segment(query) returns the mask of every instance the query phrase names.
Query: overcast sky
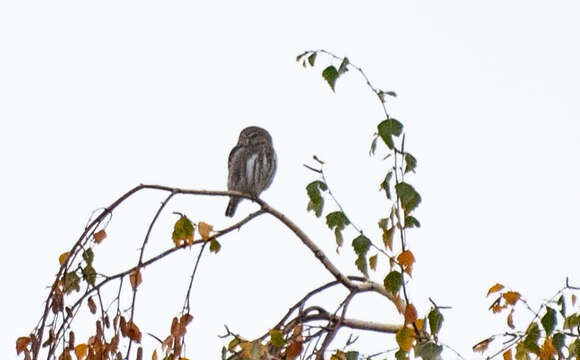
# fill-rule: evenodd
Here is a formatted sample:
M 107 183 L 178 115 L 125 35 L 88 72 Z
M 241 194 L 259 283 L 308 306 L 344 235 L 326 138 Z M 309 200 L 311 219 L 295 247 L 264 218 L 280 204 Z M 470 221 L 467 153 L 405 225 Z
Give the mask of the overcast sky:
M 387 203 L 377 190 L 388 164 L 367 154 L 373 132 L 383 118 L 380 105 L 357 73 L 348 73 L 331 93 L 319 72 L 332 61 L 319 56 L 317 68 L 304 70 L 294 59 L 302 50 L 324 48 L 361 66 L 377 87 L 399 93 L 389 104 L 390 113 L 405 124 L 407 149 L 418 159 L 417 173 L 409 178 L 424 199 L 416 214 L 423 226 L 408 233 L 409 244 L 418 259 L 409 292 L 421 315 L 429 310 L 428 296 L 449 309 L 440 340 L 472 359 L 471 346 L 489 335 L 505 331 L 504 318 L 488 313 L 487 287 L 499 281 L 521 292 L 534 307 L 555 293 L 568 275 L 573 284 L 580 284 L 578 268 L 579 145 L 580 50 L 578 46 L 580 5 L 575 1 L 366 1 L 357 3 L 336 1 L 225 1 L 203 2 L 173 1 L 4 1 L 0 3 L 0 160 L 2 177 L 0 215 L 1 272 L 4 284 L 0 310 L 3 321 L 0 352 L 13 355 L 16 336 L 26 335 L 36 324 L 61 253 L 70 249 L 94 209 L 107 205 L 139 182 L 198 189 L 226 189 L 227 157 L 241 129 L 249 125 L 261 125 L 271 132 L 279 161 L 277 176 L 262 198 L 297 222 L 348 273 L 356 273 L 350 248 L 339 257 L 334 252 L 334 238 L 322 220 L 306 212 L 305 185 L 317 177 L 302 166 L 315 154 L 325 161 L 328 182 L 354 222 L 370 237 L 381 239 L 376 220 L 386 215 Z M 195 319 L 190 328 L 190 358 L 219 357 L 224 323 L 250 338 L 270 328 L 302 294 L 331 278 L 302 244 L 271 217 L 264 216 L 222 241 L 222 252 L 203 258 L 193 297 Z M 136 317 L 150 320 L 150 330 L 162 337 L 169 328 L 169 319 L 179 311 L 196 249 L 145 272 Z M 114 214 L 106 241 L 96 249 L 96 269 L 116 269 L 137 262 L 139 244 L 163 194 L 152 192 L 135 197 Z M 182 197 L 171 203 L 155 231 L 151 251 L 169 248 L 174 210 L 222 228 L 233 222 L 223 216 L 227 199 Z M 380 321 L 400 321 L 393 308 L 371 297 L 353 305 L 353 316 Z M 375 350 L 393 346 L 392 338 L 375 338 L 359 347 Z M 247 201 L 239 206 L 237 219 L 256 208 Z M 160 299 L 169 301 L 161 312 Z M 347 245 L 355 233 L 347 232 Z

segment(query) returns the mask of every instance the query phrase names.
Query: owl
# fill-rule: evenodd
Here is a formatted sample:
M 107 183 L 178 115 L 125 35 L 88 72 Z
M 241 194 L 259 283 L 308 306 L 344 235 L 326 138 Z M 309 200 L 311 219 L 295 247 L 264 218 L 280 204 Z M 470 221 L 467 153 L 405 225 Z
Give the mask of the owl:
M 272 143 L 272 139 L 269 133 L 265 129 L 258 127 L 253 126 L 245 128 L 241 131 L 237 145 L 230 151 L 228 162 L 228 190 L 237 191 L 248 194 L 257 198 L 261 192 L 270 186 L 276 171 L 276 155 Z M 226 216 L 231 217 L 234 215 L 238 204 L 241 199 L 237 197 L 231 197 L 225 213 Z

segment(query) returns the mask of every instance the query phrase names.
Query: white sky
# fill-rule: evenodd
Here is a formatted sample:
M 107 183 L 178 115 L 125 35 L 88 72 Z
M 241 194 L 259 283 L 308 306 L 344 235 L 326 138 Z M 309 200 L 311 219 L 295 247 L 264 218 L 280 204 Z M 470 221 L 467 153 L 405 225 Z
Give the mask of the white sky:
M 75 242 L 93 208 L 105 206 L 139 182 L 199 189 L 225 189 L 227 155 L 242 128 L 253 124 L 268 128 L 274 139 L 280 165 L 274 183 L 262 197 L 297 223 L 349 273 L 356 273 L 349 245 L 338 258 L 334 253 L 333 235 L 323 222 L 306 213 L 305 185 L 316 177 L 302 166 L 316 154 L 325 161 L 328 181 L 353 221 L 378 242 L 377 220 L 387 214 L 383 194 L 377 192 L 387 164 L 367 156 L 372 134 L 383 117 L 378 103 L 357 74 L 350 73 L 339 81 L 334 95 L 319 74 L 330 62 L 320 56 L 315 70 L 304 70 L 293 61 L 302 50 L 323 48 L 345 56 L 364 69 L 376 86 L 399 93 L 389 106 L 390 113 L 406 125 L 406 147 L 418 160 L 417 174 L 410 179 L 424 199 L 416 214 L 423 227 L 409 233 L 410 247 L 418 257 L 409 291 L 421 315 L 429 309 L 428 297 L 449 307 L 440 340 L 472 359 L 471 346 L 491 334 L 504 332 L 503 317 L 490 315 L 485 292 L 496 280 L 514 287 L 536 306 L 562 286 L 566 276 L 579 285 L 578 266 L 579 142 L 580 50 L 578 46 L 580 5 L 575 1 L 366 1 L 361 3 L 326 1 L 259 2 L 115 1 L 5 1 L 0 3 L 0 161 L 2 172 L 0 216 L 1 271 L 4 288 L 0 309 L 3 321 L 0 352 L 14 355 L 15 337 L 27 334 L 35 325 L 61 254 Z M 217 358 L 222 344 L 216 337 L 224 323 L 250 338 L 271 327 L 302 294 L 330 279 L 315 258 L 272 218 L 265 216 L 223 240 L 221 253 L 203 258 L 194 291 L 194 317 L 188 355 L 192 358 Z M 151 320 L 150 330 L 162 337 L 181 305 L 195 250 L 146 271 L 136 318 Z M 96 270 L 118 269 L 137 262 L 137 250 L 162 194 L 150 193 L 137 196 L 115 213 L 106 241 L 96 249 Z M 180 198 L 170 204 L 154 233 L 152 251 L 169 247 L 173 210 L 222 228 L 233 221 L 223 217 L 227 199 Z M 353 305 L 353 315 L 378 321 L 397 321 L 393 308 L 371 297 Z M 391 338 L 376 338 L 365 345 L 374 350 L 392 346 Z M 246 202 L 238 208 L 237 219 L 256 208 Z

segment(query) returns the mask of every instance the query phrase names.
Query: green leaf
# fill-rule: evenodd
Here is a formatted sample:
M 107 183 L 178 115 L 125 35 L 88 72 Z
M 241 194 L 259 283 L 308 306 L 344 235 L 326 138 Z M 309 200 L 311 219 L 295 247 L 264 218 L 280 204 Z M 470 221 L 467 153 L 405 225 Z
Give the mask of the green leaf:
M 428 317 L 429 324 L 430 330 L 432 335 L 436 335 L 440 331 L 444 318 L 440 311 L 436 308 L 434 308 L 429 312 Z
M 557 321 L 556 315 L 556 311 L 550 307 L 546 307 L 546 313 L 541 319 L 541 323 L 545 331 L 547 336 L 548 336 L 552 333 L 555 328 Z
M 298 55 L 297 54 L 296 61 L 297 62 L 299 62 L 307 53 L 308 55 L 308 51 L 306 51 L 302 53 Z
M 580 339 L 577 339 L 569 345 L 570 353 L 570 355 L 575 355 L 577 359 L 579 356 L 580 358 Z
M 557 302 L 561 307 L 560 310 L 560 314 L 563 316 L 561 317 L 566 317 L 566 307 L 565 300 L 563 295 L 561 295 Z
M 215 239 L 212 238 L 210 241 L 210 252 L 218 253 L 219 252 L 221 248 L 221 244 Z
M 396 295 L 401 287 L 403 282 L 403 277 L 401 273 L 397 271 L 392 271 L 385 277 L 384 282 L 385 289 L 392 293 L 394 295 Z
M 282 347 L 285 343 L 281 332 L 280 330 L 270 330 L 269 335 L 270 333 L 270 340 L 271 344 L 278 347 Z
M 526 336 L 523 341 L 524 345 L 527 350 L 536 354 L 539 354 L 540 349 L 537 343 L 540 336 L 540 330 L 538 324 L 534 321 L 528 328 L 526 332 Z
M 397 95 L 394 91 L 387 91 L 382 93 L 384 93 L 384 94 L 394 97 L 398 96 Z
M 420 226 L 420 222 L 414 217 L 410 215 L 409 215 L 405 217 L 405 228 L 411 228 L 415 227 L 419 228 Z
M 336 228 L 340 230 L 344 230 L 345 226 L 350 224 L 349 220 L 348 219 L 342 211 L 336 211 L 330 213 L 326 216 L 326 220 L 327 224 L 330 229 Z
M 375 153 L 377 140 L 378 138 L 377 136 L 373 136 L 375 137 L 373 138 L 369 152 L 369 156 L 374 155 Z
M 352 243 L 353 248 L 356 254 L 360 256 L 365 256 L 370 247 L 370 241 L 367 237 L 363 235 L 360 235 L 354 239 Z
M 338 74 L 339 76 L 347 72 L 348 70 L 349 61 L 347 57 L 344 57 L 340 65 L 338 70 Z
M 439 359 L 439 356 L 443 350 L 443 347 L 431 341 L 419 344 L 415 348 L 415 356 L 420 357 L 425 360 Z
M 77 272 L 71 271 L 73 272 L 67 272 L 64 276 L 64 290 L 66 294 L 68 294 L 73 291 L 71 290 L 75 290 L 79 291 L 80 289 L 79 285 L 80 281 L 80 279 L 76 273 Z
M 82 272 L 84 280 L 88 283 L 93 286 L 95 285 L 96 277 L 96 272 L 94 268 L 93 268 L 91 264 L 87 264 L 87 266 L 82 269 Z
M 308 64 L 309 62 L 310 66 L 314 66 L 315 62 L 315 61 L 317 54 L 318 53 L 314 52 L 308 57 Z
M 400 199 L 401 205 L 405 211 L 405 214 L 409 214 L 412 211 L 418 206 L 421 201 L 421 197 L 417 191 L 409 184 L 404 182 L 401 182 L 397 184 L 396 183 L 395 188 L 397 195 Z
M 94 258 L 94 254 L 91 248 L 89 248 L 83 252 L 82 257 L 85 261 L 86 263 L 90 265 L 93 262 Z
M 222 360 L 226 360 L 227 358 L 226 353 L 227 355 L 227 350 L 225 346 L 222 346 L 222 348 L 221 352 L 222 358 L 221 356 Z
M 380 188 L 385 191 L 386 195 L 389 200 L 391 200 L 390 183 L 390 181 L 393 175 L 393 171 L 391 170 L 389 170 L 386 175 L 384 180 L 383 181 L 380 185 Z
M 559 353 L 564 346 L 565 344 L 565 335 L 562 333 L 555 333 L 552 338 L 552 344 Z
M 565 319 L 563 327 L 566 329 L 571 329 L 577 327 L 579 324 L 580 326 L 580 317 L 577 313 L 573 313 L 575 314 L 572 314 Z
M 415 168 L 416 168 L 417 162 L 415 158 L 410 154 L 409 153 L 405 153 L 404 159 L 405 163 L 405 168 L 404 172 L 405 174 L 409 172 L 414 172 Z
M 192 239 L 193 235 L 194 227 L 191 221 L 185 215 L 181 215 L 180 219 L 176 222 L 174 226 L 174 230 L 172 234 L 172 240 L 177 243 L 182 240 Z
M 343 237 L 341 232 L 337 227 L 334 231 L 337 247 L 337 254 L 339 249 L 343 244 Z
M 407 353 L 404 351 L 400 349 L 395 353 L 395 359 L 398 360 L 403 360 L 407 359 Z
M 355 264 L 360 271 L 366 276 L 364 277 L 368 277 L 368 273 L 367 262 L 366 257 L 363 255 L 359 255 L 355 261 Z
M 322 73 L 323 78 L 327 81 L 333 92 L 335 91 L 335 83 L 339 76 L 339 74 L 337 70 L 334 66 L 331 65 L 324 69 Z
M 391 118 L 392 119 L 387 119 L 378 124 L 377 128 L 379 135 L 383 140 L 389 149 L 393 149 L 394 145 L 392 137 L 393 136 L 397 137 L 401 135 L 403 126 L 398 120 Z
M 313 210 L 318 218 L 322 213 L 324 203 L 324 199 L 321 195 L 320 190 L 325 191 L 327 190 L 327 185 L 321 181 L 317 180 L 310 183 L 306 186 L 306 190 L 310 200 L 307 206 L 307 211 Z
M 347 360 L 358 360 L 359 356 L 359 352 L 357 351 L 349 351 L 345 353 L 346 359 Z

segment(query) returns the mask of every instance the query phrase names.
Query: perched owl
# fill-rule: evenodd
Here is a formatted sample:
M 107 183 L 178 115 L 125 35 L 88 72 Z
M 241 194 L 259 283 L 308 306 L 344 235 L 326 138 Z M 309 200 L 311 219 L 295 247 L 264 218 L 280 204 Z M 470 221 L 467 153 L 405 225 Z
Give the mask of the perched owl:
M 237 145 L 230 151 L 228 162 L 228 190 L 231 190 L 249 194 L 257 198 L 263 190 L 269 187 L 276 171 L 276 155 L 272 143 L 272 139 L 270 135 L 266 130 L 259 127 L 252 126 L 246 128 L 241 131 Z M 234 215 L 238 203 L 241 199 L 237 197 L 231 197 L 225 215 L 231 217 Z

